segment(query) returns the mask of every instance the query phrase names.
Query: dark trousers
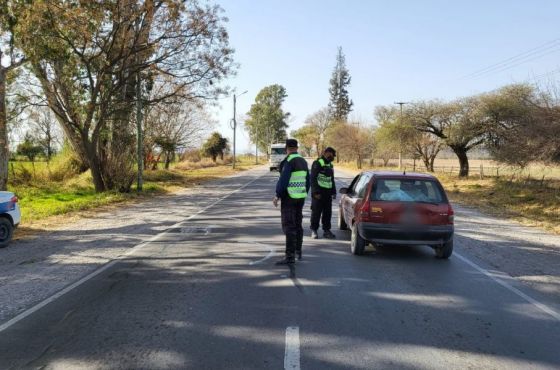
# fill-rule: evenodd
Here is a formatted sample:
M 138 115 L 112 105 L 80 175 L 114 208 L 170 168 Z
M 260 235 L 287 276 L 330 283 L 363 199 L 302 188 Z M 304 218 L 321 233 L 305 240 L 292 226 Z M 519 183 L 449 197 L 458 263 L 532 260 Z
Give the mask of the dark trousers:
M 302 224 L 303 220 L 302 209 L 303 211 L 304 201 L 296 201 L 289 199 L 282 199 L 281 206 L 281 213 L 282 227 L 283 231 L 286 236 L 286 259 L 295 260 L 295 253 L 297 252 L 301 253 L 303 240 L 303 228 Z
M 312 196 L 311 215 L 311 229 L 317 231 L 319 227 L 319 222 L 322 221 L 322 227 L 324 231 L 331 230 L 332 202 L 332 196 L 330 192 L 321 192 L 321 198 L 317 199 Z

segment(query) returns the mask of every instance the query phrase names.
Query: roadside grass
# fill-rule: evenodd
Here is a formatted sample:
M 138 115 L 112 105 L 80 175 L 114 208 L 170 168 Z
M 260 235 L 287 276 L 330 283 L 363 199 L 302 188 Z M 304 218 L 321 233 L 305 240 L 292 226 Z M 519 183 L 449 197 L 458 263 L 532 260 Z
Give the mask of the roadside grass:
M 460 178 L 456 175 L 438 172 L 434 173 L 446 190 L 451 201 L 466 206 L 478 208 L 482 211 L 495 216 L 508 218 L 529 226 L 535 226 L 560 235 L 560 180 L 554 179 L 535 179 L 511 176 L 491 177 L 480 178 L 476 176 L 472 176 L 466 179 Z M 359 172 L 354 163 L 340 163 L 339 166 L 355 173 Z M 398 168 L 382 167 L 365 167 L 362 169 L 395 170 Z
M 106 192 L 96 193 L 93 186 L 91 176 L 89 172 L 71 178 L 63 181 L 49 181 L 38 172 L 37 177 L 25 183 L 9 184 L 9 190 L 14 192 L 18 197 L 22 215 L 22 227 L 27 228 L 45 228 L 62 222 L 72 216 L 77 216 L 84 211 L 94 210 L 100 207 L 116 205 L 127 202 L 136 202 L 158 194 L 172 193 L 214 179 L 230 175 L 254 167 L 254 159 L 242 157 L 238 159 L 235 171 L 229 163 L 207 163 L 199 168 L 191 169 L 191 165 L 180 162 L 172 165 L 169 170 L 161 169 L 144 172 L 144 181 L 143 192 L 138 193 L 135 185 L 130 193 Z M 56 216 L 65 216 L 64 219 Z

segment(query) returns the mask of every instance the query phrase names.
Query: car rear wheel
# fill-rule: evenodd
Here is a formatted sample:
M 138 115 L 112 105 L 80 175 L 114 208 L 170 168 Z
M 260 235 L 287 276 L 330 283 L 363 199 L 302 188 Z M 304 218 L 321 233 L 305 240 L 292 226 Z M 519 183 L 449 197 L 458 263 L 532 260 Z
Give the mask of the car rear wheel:
M 367 242 L 359 235 L 357 223 L 352 226 L 351 243 L 351 252 L 355 255 L 363 255 L 364 253 Z
M 341 230 L 347 230 L 348 228 L 348 227 L 344 219 L 344 215 L 342 210 L 339 206 L 338 223 L 338 228 Z
M 450 257 L 453 251 L 453 240 L 450 240 L 442 245 L 436 246 L 435 246 L 434 250 L 435 248 L 436 257 L 440 259 L 446 259 Z
M 13 228 L 14 230 L 12 223 L 7 219 L 3 217 L 0 217 L 0 248 L 6 247 L 8 245 L 12 238 L 13 234 Z

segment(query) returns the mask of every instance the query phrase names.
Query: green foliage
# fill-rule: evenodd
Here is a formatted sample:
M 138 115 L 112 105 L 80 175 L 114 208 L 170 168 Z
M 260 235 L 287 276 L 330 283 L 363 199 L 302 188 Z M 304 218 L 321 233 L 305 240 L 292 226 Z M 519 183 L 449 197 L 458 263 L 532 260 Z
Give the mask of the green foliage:
M 217 158 L 219 155 L 221 159 L 223 159 L 224 153 L 227 147 L 228 141 L 226 138 L 222 137 L 220 133 L 214 132 L 204 144 L 202 148 L 202 152 L 204 156 L 211 157 L 215 163 Z
M 300 152 L 306 155 L 310 156 L 314 154 L 318 156 L 320 150 L 319 146 L 320 140 L 320 134 L 316 126 L 312 125 L 304 125 L 299 129 L 292 132 L 291 136 L 298 140 L 299 144 L 299 148 Z
M 44 154 L 43 147 L 37 143 L 37 142 L 30 134 L 26 134 L 23 142 L 18 145 L 16 150 L 17 154 L 27 157 L 29 161 L 34 162 L 37 156 Z
M 252 141 L 257 143 L 258 147 L 263 151 L 267 151 L 270 143 L 282 141 L 286 138 L 287 120 L 290 114 L 281 108 L 287 95 L 286 90 L 282 85 L 275 84 L 263 88 L 257 95 L 254 103 L 247 114 L 248 118 L 244 123 Z
M 140 76 L 140 89 L 145 93 L 141 100 L 144 105 L 215 98 L 226 92 L 220 83 L 237 69 L 232 59 L 233 49 L 229 47 L 229 37 L 224 25 L 226 21 L 219 6 L 195 0 L 161 2 L 156 4 L 150 1 L 52 1 L 21 2 L 24 12 L 16 28 L 18 45 L 30 60 L 30 69 L 40 85 L 51 110 L 57 115 L 68 139 L 80 158 L 92 170 L 92 180 L 97 191 L 119 189 L 128 192 L 133 174 L 135 127 L 131 123 L 135 115 L 137 77 Z
M 530 85 L 519 84 L 507 86 L 481 97 L 482 103 L 481 109 L 487 118 L 489 130 L 487 146 L 494 158 L 502 162 L 522 167 L 526 166 L 531 162 L 539 161 L 550 164 L 560 163 L 560 106 L 558 99 L 558 91 L 538 89 Z
M 349 99 L 348 88 L 351 82 L 351 78 L 348 69 L 346 68 L 345 57 L 340 46 L 338 49 L 336 65 L 333 71 L 330 81 L 329 93 L 330 95 L 329 110 L 331 118 L 334 121 L 346 122 L 348 120 L 348 116 L 352 109 L 353 104 L 352 100 Z

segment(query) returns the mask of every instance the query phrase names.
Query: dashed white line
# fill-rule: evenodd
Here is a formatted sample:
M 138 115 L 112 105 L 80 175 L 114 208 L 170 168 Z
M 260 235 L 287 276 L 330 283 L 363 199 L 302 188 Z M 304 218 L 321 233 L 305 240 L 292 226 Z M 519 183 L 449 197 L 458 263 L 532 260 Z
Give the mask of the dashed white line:
M 292 327 L 287 327 L 285 337 L 285 350 L 284 365 L 284 369 L 297 370 L 301 370 L 300 359 L 300 346 L 299 331 L 299 327 L 295 326 L 290 326 Z
M 537 307 L 537 308 L 551 316 L 560 322 L 560 314 L 553 309 L 531 297 L 506 282 L 502 279 L 498 277 L 494 274 L 479 266 L 465 257 L 455 252 L 452 254 L 476 270 L 485 275 L 503 287 L 507 289 L 523 299 Z

